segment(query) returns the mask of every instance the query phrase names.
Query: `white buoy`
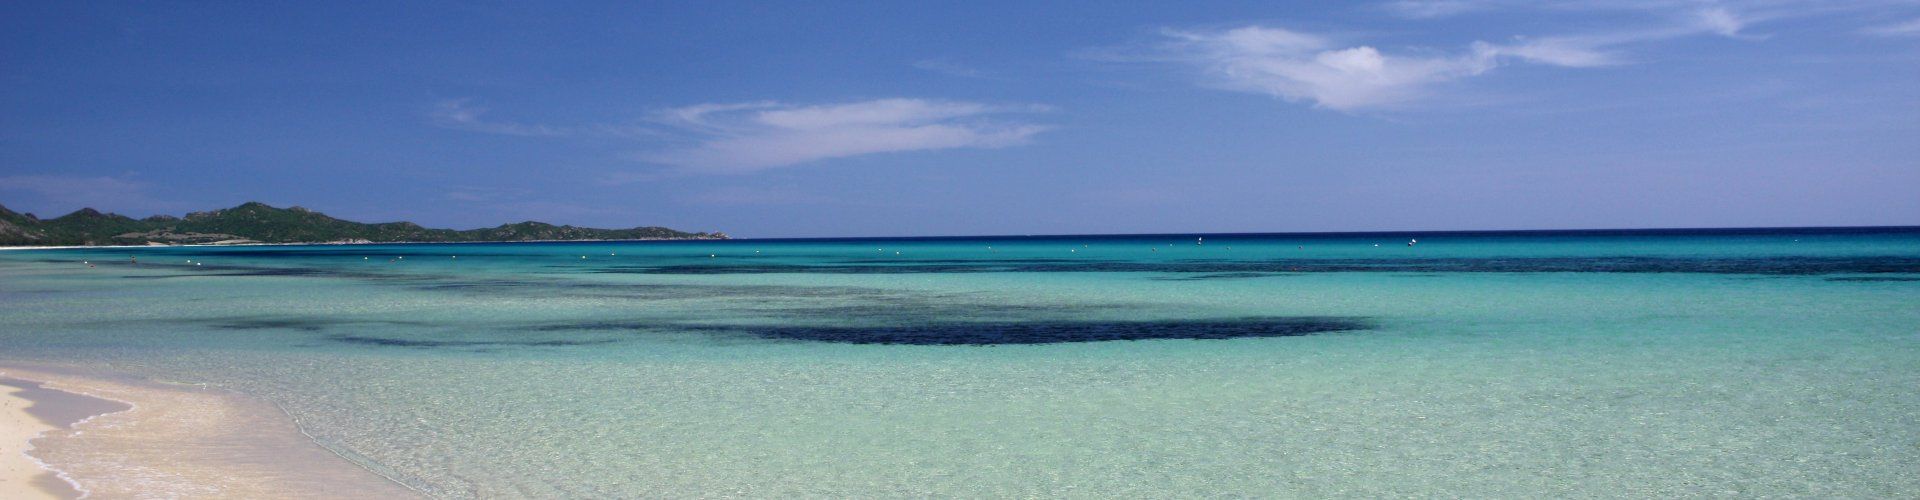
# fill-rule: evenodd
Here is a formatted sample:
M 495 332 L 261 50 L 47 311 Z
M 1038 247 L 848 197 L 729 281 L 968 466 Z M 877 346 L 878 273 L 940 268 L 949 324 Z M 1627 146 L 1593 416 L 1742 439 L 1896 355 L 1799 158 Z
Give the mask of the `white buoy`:
M 200 266 L 203 264 L 201 263 L 195 263 L 196 266 Z
M 717 254 L 710 254 L 709 258 L 713 258 L 717 257 Z

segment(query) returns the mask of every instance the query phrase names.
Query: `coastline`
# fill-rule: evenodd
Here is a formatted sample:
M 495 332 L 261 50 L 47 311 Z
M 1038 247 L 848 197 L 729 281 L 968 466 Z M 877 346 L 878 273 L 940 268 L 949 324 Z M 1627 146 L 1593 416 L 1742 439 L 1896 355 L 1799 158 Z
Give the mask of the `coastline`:
M 623 242 L 698 241 L 729 241 L 733 238 L 667 238 L 534 240 L 464 241 L 399 241 L 377 242 L 304 242 L 270 243 L 264 242 L 220 244 L 214 243 L 142 245 L 59 245 L 37 246 L 0 246 L 0 251 L 19 250 L 99 249 L 131 248 L 228 247 L 315 246 L 399 245 L 432 244 L 486 244 L 519 243 Z
M 419 498 L 423 495 L 313 442 L 279 406 L 229 391 L 71 372 L 58 368 L 17 366 L 0 364 L 0 391 L 5 403 L 0 412 L 0 447 L 8 456 L 0 458 L 6 474 L 0 484 L 0 498 L 140 497 L 158 494 L 202 498 Z M 24 469 L 20 464 L 33 465 L 40 470 Z

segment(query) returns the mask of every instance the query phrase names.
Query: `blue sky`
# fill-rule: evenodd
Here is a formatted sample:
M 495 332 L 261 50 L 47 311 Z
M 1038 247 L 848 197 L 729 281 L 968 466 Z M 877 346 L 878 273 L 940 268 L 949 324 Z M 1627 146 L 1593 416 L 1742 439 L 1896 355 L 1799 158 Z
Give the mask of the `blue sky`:
M 139 216 L 223 207 L 250 200 L 305 206 L 345 218 L 469 228 L 529 219 L 603 227 L 657 225 L 757 237 L 900 235 L 1920 224 L 1920 2 L 1770 2 L 1444 0 L 1365 2 L 1004 2 L 730 3 L 384 2 L 226 3 L 6 2 L 0 16 L 0 205 L 50 216 L 87 206 Z

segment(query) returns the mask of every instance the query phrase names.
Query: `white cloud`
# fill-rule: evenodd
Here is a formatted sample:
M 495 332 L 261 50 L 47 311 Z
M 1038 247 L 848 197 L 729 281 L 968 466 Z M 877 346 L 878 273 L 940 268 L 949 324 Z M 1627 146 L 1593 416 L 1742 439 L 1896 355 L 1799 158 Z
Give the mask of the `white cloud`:
M 483 119 L 483 115 L 487 112 L 487 108 L 471 105 L 468 99 L 451 99 L 437 103 L 430 116 L 435 125 L 446 128 L 493 134 L 538 137 L 546 137 L 567 135 L 569 130 L 541 125 L 488 121 Z
M 705 104 L 668 110 L 659 114 L 659 122 L 696 135 L 697 145 L 644 155 L 643 159 L 692 171 L 719 173 L 749 172 L 815 161 L 880 153 L 963 148 L 995 148 L 1019 145 L 1051 127 L 1014 121 L 997 121 L 990 116 L 1046 111 L 1044 106 L 1000 106 L 968 102 L 896 98 L 837 104 L 804 106 L 770 102 Z
M 1492 68 L 1501 52 L 1491 48 L 1458 55 L 1388 55 L 1369 45 L 1340 47 L 1323 37 L 1276 28 L 1250 26 L 1220 31 L 1166 31 L 1172 41 L 1165 47 L 1179 60 L 1200 66 L 1214 80 L 1214 84 L 1228 89 L 1273 95 L 1290 101 L 1309 102 L 1320 107 L 1339 110 L 1351 110 L 1395 104 L 1418 97 L 1429 85 L 1482 73 Z
M 1446 17 L 1493 7 L 1492 2 L 1481 0 L 1397 0 L 1382 4 L 1382 8 L 1398 16 L 1413 19 L 1428 19 Z
M 1599 13 L 1630 13 L 1681 26 L 1679 30 L 1697 33 L 1707 33 L 1736 38 L 1762 38 L 1744 33 L 1748 27 L 1763 22 L 1812 16 L 1858 14 L 1882 15 L 1893 9 L 1909 9 L 1920 4 L 1911 0 L 1389 0 L 1376 5 L 1379 9 L 1401 18 L 1431 20 L 1473 13 L 1506 13 L 1523 12 L 1583 16 Z M 1870 28 L 1861 32 L 1878 35 L 1907 36 L 1920 33 L 1920 19 L 1905 24 Z
M 1474 44 L 1475 52 L 1489 58 L 1508 57 L 1534 63 L 1568 67 L 1596 67 L 1622 63 L 1620 56 L 1600 48 L 1609 45 L 1601 41 L 1575 37 L 1548 37 L 1534 39 L 1516 38 L 1514 42 L 1506 44 L 1495 44 L 1480 42 Z
M 976 68 L 951 61 L 942 59 L 924 59 L 912 63 L 913 68 L 958 77 L 978 79 L 993 79 L 993 77 Z
M 1913 37 L 1920 36 L 1920 19 L 1914 19 L 1901 23 L 1873 27 L 1862 30 L 1862 33 L 1875 36 L 1898 37 Z
M 1739 36 L 1746 23 L 1743 19 L 1732 11 L 1724 7 L 1711 7 L 1693 11 L 1698 27 L 1712 33 L 1730 37 Z
M 1372 45 L 1337 42 L 1325 36 L 1257 25 L 1221 30 L 1164 30 L 1167 39 L 1155 56 L 1136 59 L 1183 62 L 1201 68 L 1212 85 L 1232 90 L 1262 93 L 1323 108 L 1345 111 L 1394 106 L 1425 97 L 1438 84 L 1481 75 L 1509 62 L 1579 68 L 1625 64 L 1628 59 L 1619 52 L 1627 46 L 1680 37 L 1710 34 L 1743 39 L 1758 39 L 1742 32 L 1751 21 L 1780 14 L 1744 14 L 1722 6 L 1699 7 L 1697 3 L 1650 2 L 1635 4 L 1599 4 L 1568 2 L 1552 5 L 1562 9 L 1634 9 L 1660 13 L 1665 22 L 1650 28 L 1571 35 L 1513 38 L 1504 43 L 1476 41 L 1465 50 L 1442 52 L 1415 49 L 1392 53 Z M 1505 6 L 1491 1 L 1403 1 L 1384 4 L 1387 9 L 1408 17 L 1427 18 Z

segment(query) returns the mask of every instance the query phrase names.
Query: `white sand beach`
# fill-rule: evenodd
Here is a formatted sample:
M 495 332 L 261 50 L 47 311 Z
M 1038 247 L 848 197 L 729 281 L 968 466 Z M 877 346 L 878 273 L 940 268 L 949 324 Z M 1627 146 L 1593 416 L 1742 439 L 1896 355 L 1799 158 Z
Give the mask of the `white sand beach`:
M 0 452 L 0 498 L 74 498 L 83 495 L 108 498 L 159 497 L 223 498 L 412 498 L 421 496 L 330 451 L 304 436 L 288 416 L 271 404 L 224 391 L 130 379 L 124 380 L 35 369 L 0 367 Z
M 27 412 L 33 401 L 19 395 L 24 389 L 9 385 L 0 387 L 0 497 L 22 499 L 45 499 L 68 498 L 76 496 L 78 492 L 28 455 L 31 440 L 60 427 L 37 418 Z

